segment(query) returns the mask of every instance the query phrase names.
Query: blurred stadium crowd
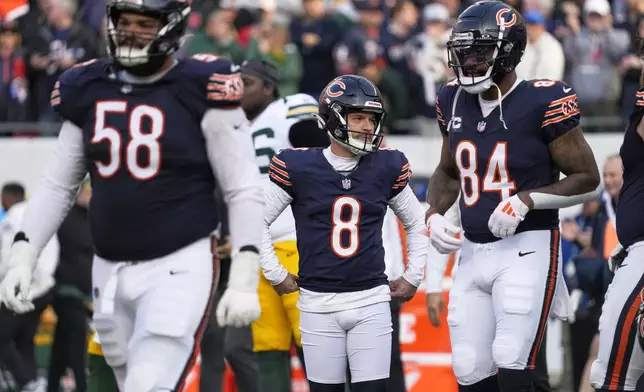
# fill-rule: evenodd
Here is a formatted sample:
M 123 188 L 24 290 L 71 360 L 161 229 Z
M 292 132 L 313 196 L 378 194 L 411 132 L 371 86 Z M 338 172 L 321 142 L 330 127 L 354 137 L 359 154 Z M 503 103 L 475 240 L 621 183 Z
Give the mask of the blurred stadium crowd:
M 445 48 L 452 21 L 472 0 L 194 0 L 189 34 L 179 56 L 205 52 L 226 56 L 239 64 L 246 59 L 267 59 L 276 64 L 281 74 L 280 92 L 285 95 L 303 91 L 317 97 L 326 82 L 341 73 L 356 73 L 369 78 L 378 85 L 389 104 L 388 126 L 393 134 L 419 133 L 433 127 L 435 95 L 439 85 L 452 77 Z M 588 131 L 621 130 L 637 89 L 642 60 L 633 54 L 636 29 L 644 30 L 644 0 L 507 0 L 510 4 L 522 12 L 529 24 L 529 44 L 518 74 L 526 79 L 541 78 L 564 80 L 576 89 Z M 59 74 L 75 64 L 104 55 L 105 0 L 3 0 L 0 9 L 0 122 L 33 122 L 43 124 L 56 122 L 57 116 L 49 107 L 49 94 Z M 4 132 L 14 133 L 25 129 L 4 125 Z M 56 133 L 56 127 L 40 127 L 43 132 Z

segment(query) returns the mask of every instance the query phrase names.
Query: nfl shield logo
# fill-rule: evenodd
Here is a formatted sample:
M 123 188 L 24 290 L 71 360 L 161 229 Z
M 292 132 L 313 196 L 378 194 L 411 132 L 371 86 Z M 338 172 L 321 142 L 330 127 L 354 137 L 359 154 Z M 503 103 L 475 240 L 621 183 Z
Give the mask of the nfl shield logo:
M 342 181 L 342 185 L 343 189 L 347 190 L 351 188 L 351 179 L 349 178 L 344 178 Z
M 486 122 L 484 121 L 480 121 L 477 126 L 477 131 L 480 132 L 484 132 L 486 127 Z

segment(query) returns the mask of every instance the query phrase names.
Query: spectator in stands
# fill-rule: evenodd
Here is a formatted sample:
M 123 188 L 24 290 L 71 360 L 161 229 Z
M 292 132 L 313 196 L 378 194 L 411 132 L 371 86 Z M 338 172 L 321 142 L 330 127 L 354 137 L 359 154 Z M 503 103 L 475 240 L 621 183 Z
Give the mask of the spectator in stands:
M 44 388 L 44 380 L 38 379 L 35 355 L 34 336 L 40 322 L 40 316 L 51 301 L 51 290 L 55 283 L 53 275 L 58 261 L 58 242 L 55 236 L 47 244 L 40 255 L 30 289 L 30 295 L 34 298 L 33 302 L 35 309 L 30 312 L 22 314 L 16 314 L 5 308 L 0 309 L 0 363 L 4 368 L 9 370 L 15 381 L 19 390 L 23 392 L 42 392 Z M 26 206 L 24 189 L 20 184 L 13 183 L 4 185 L 2 191 L 2 205 L 8 211 L 0 226 L 1 240 L 0 277 L 3 277 L 7 270 L 11 246 L 20 226 Z
M 440 86 L 452 77 L 453 73 L 448 64 L 448 59 L 446 45 L 450 35 L 449 12 L 442 4 L 435 3 L 424 6 L 423 17 L 424 27 L 423 32 L 414 37 L 412 44 L 413 48 L 410 60 L 414 71 L 421 79 L 422 95 L 418 97 L 418 101 L 423 103 L 416 112 L 426 117 L 436 118 L 435 100 Z
M 334 18 L 326 13 L 325 6 L 325 0 L 304 0 L 304 15 L 292 21 L 290 26 L 292 42 L 296 45 L 302 57 L 303 72 L 299 87 L 300 92 L 309 94 L 316 98 L 319 96 L 326 84 L 336 76 L 336 70 L 333 55 L 333 51 L 342 36 L 342 32 Z
M 608 258 L 618 241 L 615 229 L 615 215 L 614 211 L 622 184 L 623 169 L 619 154 L 606 158 L 603 169 L 603 178 L 604 190 L 600 201 L 584 205 L 583 222 L 586 227 L 582 228 L 574 222 L 566 222 L 562 227 L 562 236 L 567 240 L 577 244 L 580 250 L 579 254 L 572 258 L 573 267 L 566 267 L 568 277 L 574 273 L 575 289 L 581 291 L 581 295 L 571 295 L 578 303 L 575 322 L 570 325 L 572 354 L 573 376 L 575 390 L 591 392 L 589 377 L 590 367 L 597 354 L 597 343 L 595 337 L 604 296 L 613 275 L 608 268 Z
M 50 94 L 59 75 L 65 70 L 81 62 L 100 57 L 104 49 L 103 44 L 99 41 L 98 34 L 83 24 L 75 20 L 76 4 L 74 0 L 57 0 L 50 3 L 45 10 L 46 23 L 28 30 L 25 36 L 25 44 L 27 52 L 28 66 L 32 100 L 32 105 L 36 111 L 35 117 L 38 121 L 47 122 L 58 121 L 58 115 L 54 113 L 49 104 Z
M 252 38 L 246 53 L 246 60 L 264 60 L 275 65 L 278 71 L 280 80 L 279 91 L 282 97 L 298 93 L 303 71 L 302 66 L 302 59 L 300 54 L 296 45 L 290 42 L 288 27 L 289 21 L 287 17 L 281 14 L 274 14 L 271 19 L 270 24 L 262 29 L 256 38 Z
M 89 229 L 88 209 L 91 196 L 91 187 L 88 179 L 82 185 L 76 198 L 76 202 L 61 225 L 57 233 L 60 246 L 60 261 L 55 273 L 56 283 L 52 305 L 57 318 L 48 374 L 48 385 L 47 392 L 59 392 L 61 379 L 66 373 L 68 368 L 72 370 L 74 376 L 76 392 L 83 392 L 87 391 L 86 370 L 86 344 L 88 332 L 89 305 L 91 301 L 91 266 L 94 255 L 93 244 Z
M 536 11 L 531 11 L 524 14 L 527 26 L 528 43 L 522 60 L 517 67 L 517 75 L 525 80 L 540 79 L 563 80 L 565 62 L 565 58 L 562 46 L 546 29 L 546 19 L 542 14 Z
M 211 53 L 221 57 L 225 57 L 237 64 L 241 64 L 244 59 L 244 50 L 237 40 L 236 32 L 233 26 L 232 14 L 224 10 L 215 10 L 209 16 L 205 25 L 201 30 L 197 31 L 188 45 L 187 54 L 192 55 L 199 53 Z
M 383 67 L 386 63 L 385 54 L 385 49 L 382 44 L 381 37 L 382 26 L 385 18 L 385 4 L 384 0 L 355 0 L 353 4 L 358 13 L 358 23 L 346 31 L 335 51 L 335 55 L 338 71 L 341 74 L 355 73 L 359 62 L 374 62 Z
M 383 96 L 388 111 L 385 120 L 385 125 L 391 133 L 404 133 L 409 130 L 398 128 L 401 126 L 396 123 L 400 120 L 408 119 L 411 115 L 410 110 L 409 89 L 404 79 L 399 73 L 392 69 L 375 60 L 369 61 L 366 59 L 362 58 L 358 60 L 358 67 L 356 73 L 368 79 L 377 86 Z
M 20 47 L 20 39 L 18 27 L 16 23 L 4 21 L 0 20 L 0 122 L 18 122 L 27 120 L 27 110 L 26 103 L 28 96 L 26 73 L 24 61 Z
M 625 126 L 631 113 L 636 101 L 636 94 L 640 87 L 640 77 L 644 64 L 644 60 L 638 55 L 639 49 L 639 43 L 637 39 L 638 33 L 640 37 L 644 37 L 644 4 L 643 7 L 643 13 L 639 15 L 639 19 L 634 24 L 629 54 L 623 57 L 620 65 L 620 69 L 622 76 L 622 88 L 620 104 L 620 116 Z
M 397 2 L 393 8 L 380 36 L 380 40 L 384 50 L 383 56 L 388 66 L 405 77 L 411 74 L 408 60 L 409 56 L 408 54 L 410 47 L 408 43 L 416 29 L 419 20 L 418 10 L 412 1 L 408 0 L 402 0 Z
M 614 114 L 617 108 L 615 104 L 620 92 L 620 85 L 616 67 L 628 50 L 630 41 L 626 31 L 613 29 L 611 10 L 608 0 L 586 0 L 583 7 L 583 15 L 585 26 L 581 27 L 580 21 L 575 16 L 574 5 L 570 5 L 571 10 L 567 22 L 572 34 L 564 38 L 564 50 L 567 56 L 568 64 L 568 72 L 565 80 L 575 88 L 583 112 L 587 115 L 607 115 Z

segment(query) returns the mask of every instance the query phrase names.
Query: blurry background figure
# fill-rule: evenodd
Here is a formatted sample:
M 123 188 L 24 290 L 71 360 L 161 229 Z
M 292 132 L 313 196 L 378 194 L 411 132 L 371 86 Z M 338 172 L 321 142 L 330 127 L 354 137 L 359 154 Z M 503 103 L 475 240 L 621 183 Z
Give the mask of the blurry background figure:
M 253 338 L 250 326 L 238 328 L 232 327 L 219 327 L 216 318 L 216 312 L 217 306 L 227 286 L 231 260 L 231 246 L 228 228 L 228 215 L 221 194 L 217 191 L 216 196 L 219 200 L 216 205 L 221 207 L 219 213 L 220 221 L 222 225 L 219 230 L 216 251 L 217 262 L 219 266 L 219 280 L 211 307 L 210 318 L 202 338 L 200 349 L 201 357 L 200 391 L 217 392 L 223 391 L 224 375 L 226 367 L 225 358 L 234 373 L 237 392 L 260 392 L 259 366 L 256 355 L 253 351 Z
M 18 25 L 13 22 L 3 21 L 0 17 L 0 122 L 5 121 L 26 121 L 28 117 L 26 102 L 28 97 L 28 88 L 26 74 L 26 70 L 22 51 L 19 46 L 21 42 Z
M 585 116 L 592 115 L 608 115 L 617 113 L 617 108 L 615 104 L 620 93 L 619 86 L 618 66 L 623 56 L 628 52 L 630 40 L 627 32 L 613 27 L 611 9 L 608 0 L 586 0 L 583 5 L 583 27 L 579 18 L 579 9 L 573 2 L 568 2 L 567 11 L 568 15 L 566 20 L 571 33 L 563 39 L 564 50 L 567 56 L 567 70 L 565 81 L 576 90 L 581 109 Z
M 644 64 L 644 60 L 639 54 L 639 41 L 637 37 L 644 37 L 644 2 L 639 2 L 642 11 L 635 20 L 631 33 L 631 45 L 628 54 L 622 58 L 619 69 L 622 76 L 622 88 L 620 102 L 620 115 L 625 127 L 628 122 L 632 109 L 636 102 L 636 94 L 640 87 L 640 77 Z
M 49 3 L 44 11 L 45 23 L 28 29 L 25 37 L 26 56 L 30 82 L 31 104 L 37 119 L 42 122 L 51 122 L 60 120 L 50 107 L 50 94 L 59 75 L 67 69 L 79 63 L 101 56 L 104 52 L 104 47 L 101 43 L 96 32 L 75 19 L 78 4 L 73 0 L 56 0 Z
M 562 80 L 564 75 L 565 59 L 561 43 L 547 31 L 546 20 L 544 16 L 535 10 L 524 14 L 527 25 L 528 43 L 522 60 L 517 67 L 517 72 L 518 76 L 526 80 L 539 79 Z
M 258 32 L 258 37 L 251 39 L 246 52 L 246 60 L 264 60 L 272 64 L 277 68 L 280 81 L 279 88 L 280 96 L 283 97 L 298 93 L 303 71 L 301 56 L 296 45 L 290 41 L 290 34 L 288 28 L 290 22 L 288 18 L 281 14 L 274 14 L 269 23 L 265 23 Z
M 303 0 L 304 14 L 291 22 L 290 29 L 292 42 L 296 45 L 302 57 L 303 71 L 298 91 L 318 98 L 326 84 L 337 75 L 333 55 L 334 50 L 342 38 L 343 32 L 334 18 L 325 11 L 325 0 Z
M 55 283 L 54 274 L 57 265 L 59 253 L 58 239 L 54 236 L 47 244 L 40 255 L 30 290 L 35 308 L 32 312 L 21 314 L 16 314 L 3 307 L 0 311 L 0 363 L 4 369 L 9 370 L 16 384 L 17 390 L 24 392 L 44 392 L 46 384 L 44 380 L 38 378 L 35 357 L 34 337 L 40 321 L 41 314 L 51 301 L 51 291 Z M 2 204 L 7 213 L 0 226 L 2 248 L 0 252 L 0 278 L 4 277 L 7 270 L 11 246 L 15 235 L 19 230 L 26 206 L 24 189 L 20 184 L 12 183 L 4 186 L 2 190 Z
M 214 10 L 208 17 L 204 27 L 200 30 L 195 32 L 187 46 L 187 53 L 189 56 L 200 53 L 209 53 L 229 59 L 239 65 L 244 59 L 244 50 L 237 40 L 237 33 L 233 26 L 233 21 L 234 15 L 224 10 Z
M 562 238 L 573 247 L 568 253 L 570 258 L 565 265 L 565 269 L 568 286 L 572 293 L 571 297 L 576 307 L 575 320 L 570 326 L 570 339 L 572 355 L 574 390 L 593 392 L 593 388 L 590 385 L 590 367 L 598 352 L 597 329 L 605 294 L 613 276 L 608 267 L 608 258 L 618 242 L 615 226 L 615 209 L 623 181 L 622 177 L 623 173 L 622 164 L 619 155 L 612 155 L 606 159 L 603 169 L 603 178 L 604 190 L 599 201 L 585 203 L 582 212 L 576 219 L 562 222 Z
M 436 95 L 441 85 L 453 77 L 452 69 L 448 65 L 448 59 L 446 46 L 450 33 L 450 18 L 448 9 L 441 4 L 433 3 L 425 6 L 422 13 L 423 30 L 413 38 L 410 56 L 410 61 L 412 68 L 421 80 L 420 87 L 421 94 L 413 96 L 419 98 L 416 104 L 420 105 L 418 113 L 424 117 L 431 118 L 435 123 L 436 113 Z
M 86 347 L 88 331 L 89 305 L 91 301 L 91 267 L 94 254 L 93 244 L 89 229 L 88 210 L 92 190 L 88 179 L 81 186 L 74 205 L 59 229 L 57 234 L 60 246 L 60 261 L 55 273 L 56 282 L 52 306 L 57 318 L 48 374 L 48 392 L 59 392 L 61 379 L 66 374 L 67 368 L 73 371 L 76 392 L 83 392 L 87 391 L 86 370 Z

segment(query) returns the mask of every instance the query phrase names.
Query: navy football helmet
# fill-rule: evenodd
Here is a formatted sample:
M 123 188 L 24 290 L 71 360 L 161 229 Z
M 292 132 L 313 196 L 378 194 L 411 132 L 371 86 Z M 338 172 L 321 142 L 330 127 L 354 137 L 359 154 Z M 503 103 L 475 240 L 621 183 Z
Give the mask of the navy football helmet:
M 344 75 L 336 78 L 325 87 L 319 98 L 319 113 L 317 117 L 320 128 L 326 131 L 333 139 L 356 155 L 363 155 L 377 150 L 382 142 L 382 131 L 384 118 L 386 113 L 381 94 L 376 86 L 366 78 L 355 75 Z M 359 130 L 349 130 L 347 119 L 348 114 L 356 112 L 369 112 L 375 114 L 374 132 L 366 134 Z
M 187 26 L 187 20 L 191 10 L 187 0 L 110 0 L 107 6 L 108 52 L 118 65 L 135 75 L 146 76 L 153 74 L 161 68 L 168 57 L 178 49 Z M 151 25 L 145 21 L 132 21 L 120 18 L 125 13 L 136 14 L 153 18 L 159 22 Z
M 527 44 L 527 34 L 525 20 L 514 8 L 500 1 L 480 1 L 467 8 L 459 17 L 453 29 L 447 44 L 448 51 L 449 65 L 454 71 L 457 77 L 459 85 L 469 92 L 475 94 L 488 90 L 494 83 L 498 84 L 505 74 L 512 72 L 521 60 Z

